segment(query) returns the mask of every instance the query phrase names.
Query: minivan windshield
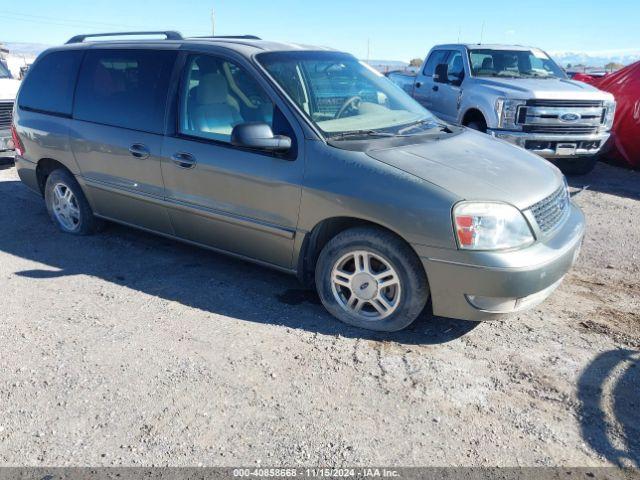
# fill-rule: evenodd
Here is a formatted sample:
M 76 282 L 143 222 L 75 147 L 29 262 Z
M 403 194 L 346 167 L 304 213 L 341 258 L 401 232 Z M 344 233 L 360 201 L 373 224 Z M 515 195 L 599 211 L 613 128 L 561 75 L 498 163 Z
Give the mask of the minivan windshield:
M 414 135 L 439 126 L 434 116 L 388 79 L 351 55 L 337 52 L 293 51 L 264 53 L 257 56 L 258 60 L 271 76 L 315 125 L 329 138 L 339 138 Z
M 477 77 L 535 78 L 549 79 L 554 78 L 566 78 L 565 73 L 546 53 L 539 49 L 523 50 L 491 49 L 471 49 L 468 54 L 473 75 Z

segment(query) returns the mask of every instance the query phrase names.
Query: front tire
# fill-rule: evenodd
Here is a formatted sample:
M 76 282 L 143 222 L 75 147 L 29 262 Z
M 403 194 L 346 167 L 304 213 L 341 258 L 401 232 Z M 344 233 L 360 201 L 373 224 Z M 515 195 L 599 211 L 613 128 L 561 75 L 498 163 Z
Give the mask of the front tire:
M 45 184 L 44 195 L 47 210 L 53 222 L 62 232 L 77 235 L 87 235 L 95 233 L 103 223 L 94 216 L 93 212 L 80 186 L 72 174 L 62 169 L 56 169 L 49 175 Z
M 598 160 L 598 156 L 593 156 L 589 157 L 578 157 L 574 159 L 562 158 L 553 160 L 553 162 L 565 175 L 585 175 L 590 173 L 595 167 Z
M 477 119 L 469 122 L 465 125 L 469 128 L 484 133 L 488 132 L 487 131 L 487 126 L 485 121 L 481 119 Z
M 329 241 L 323 249 L 316 265 L 315 280 L 317 291 L 324 306 L 333 316 L 345 323 L 365 329 L 388 332 L 402 330 L 411 324 L 423 310 L 429 297 L 429 290 L 426 276 L 418 257 L 408 244 L 393 234 L 384 230 L 370 227 L 357 227 L 342 232 Z

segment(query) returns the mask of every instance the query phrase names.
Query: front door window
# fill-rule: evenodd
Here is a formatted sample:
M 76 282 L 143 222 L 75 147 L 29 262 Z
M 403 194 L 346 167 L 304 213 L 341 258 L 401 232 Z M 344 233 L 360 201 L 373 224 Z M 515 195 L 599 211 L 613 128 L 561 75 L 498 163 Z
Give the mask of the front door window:
M 269 124 L 273 129 L 274 106 L 264 90 L 246 70 L 227 60 L 207 55 L 195 55 L 189 58 L 182 95 L 180 133 L 229 143 L 233 128 L 238 124 L 250 122 L 259 122 Z

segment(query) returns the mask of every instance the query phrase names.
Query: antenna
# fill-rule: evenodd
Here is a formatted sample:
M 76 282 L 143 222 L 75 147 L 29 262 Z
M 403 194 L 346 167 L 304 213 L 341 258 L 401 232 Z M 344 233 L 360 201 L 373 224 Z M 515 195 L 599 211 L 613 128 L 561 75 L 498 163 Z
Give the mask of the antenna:
M 370 38 L 368 38 L 367 41 L 367 63 L 371 62 L 370 61 Z
M 216 9 L 212 8 L 211 15 L 211 21 L 212 35 L 215 36 L 215 10 Z
M 484 29 L 485 25 L 485 21 L 483 20 L 481 28 L 480 40 L 479 44 L 482 44 L 483 40 Z
M 458 44 L 460 43 L 461 31 L 461 26 L 459 26 L 458 33 L 458 38 L 457 42 Z

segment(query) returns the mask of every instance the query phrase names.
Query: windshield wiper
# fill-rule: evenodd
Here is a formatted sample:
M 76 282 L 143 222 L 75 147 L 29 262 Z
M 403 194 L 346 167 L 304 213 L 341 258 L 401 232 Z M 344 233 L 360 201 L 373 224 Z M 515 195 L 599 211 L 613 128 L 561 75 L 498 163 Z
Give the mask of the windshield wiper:
M 329 137 L 332 140 L 340 140 L 352 137 L 366 137 L 370 136 L 389 137 L 393 137 L 398 136 L 392 133 L 386 132 L 382 132 L 370 129 L 364 129 L 362 130 L 357 130 L 349 131 L 338 133 Z
M 403 135 L 403 133 L 407 132 L 422 125 L 427 124 L 432 126 L 428 129 L 439 128 L 441 132 L 449 133 L 453 133 L 453 132 L 446 123 L 435 122 L 432 120 L 420 120 L 420 121 L 407 126 L 398 130 L 398 137 L 412 137 L 420 134 L 410 135 Z
M 435 122 L 431 120 L 422 120 L 401 129 L 397 133 L 383 132 L 371 129 L 356 130 L 337 133 L 329 137 L 330 140 L 341 140 L 353 137 L 414 137 L 420 134 L 405 134 L 405 132 L 415 128 L 423 124 L 430 124 L 434 126 L 432 128 L 439 127 L 441 131 L 448 133 L 453 133 L 446 124 Z
M 406 133 L 407 132 L 419 127 L 423 125 L 432 125 L 431 129 L 432 128 L 441 127 L 445 125 L 443 125 L 433 121 L 434 120 L 421 120 L 414 123 L 410 124 L 405 127 L 404 127 L 397 132 L 400 136 Z

